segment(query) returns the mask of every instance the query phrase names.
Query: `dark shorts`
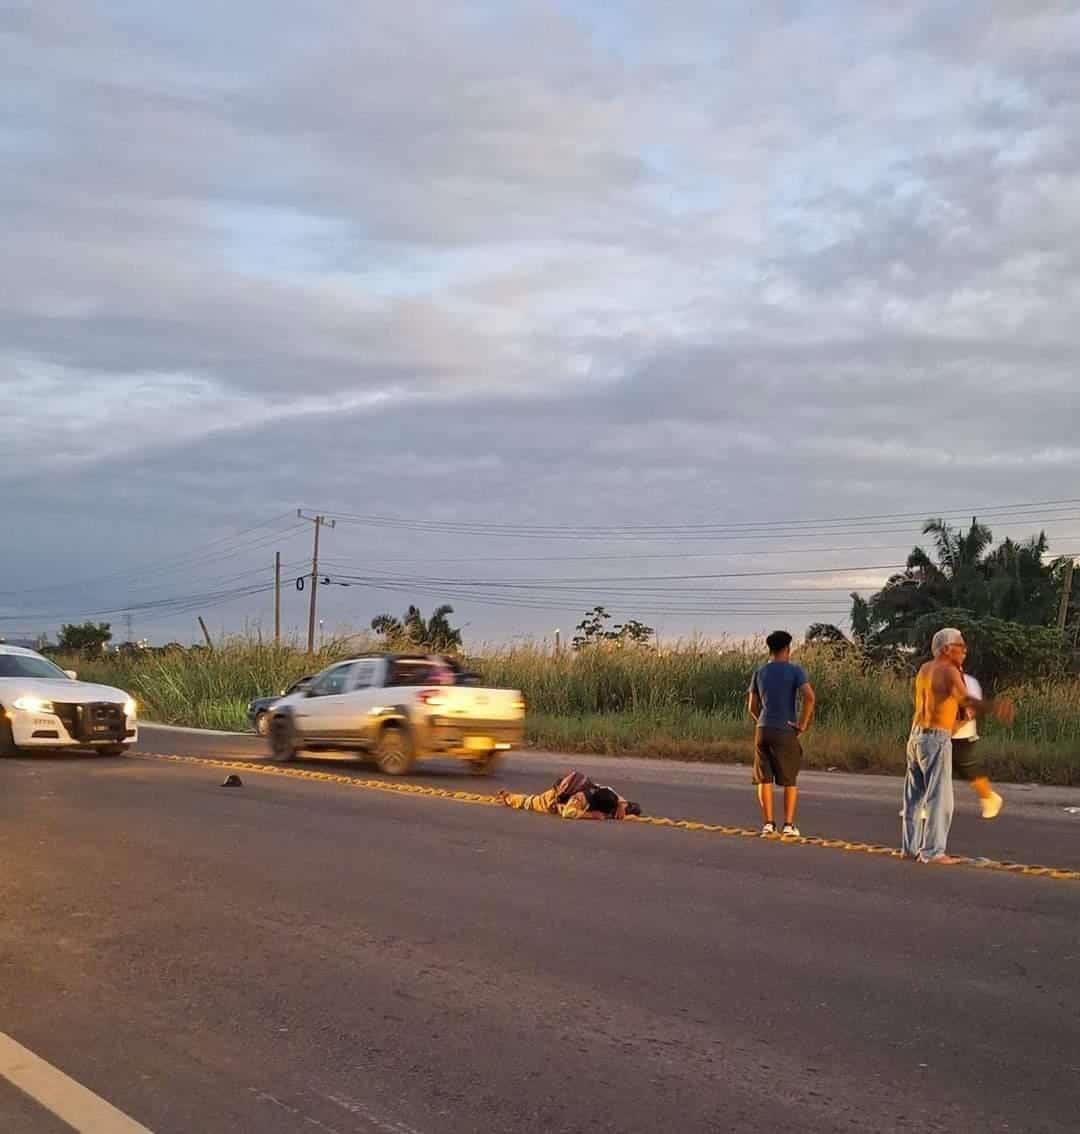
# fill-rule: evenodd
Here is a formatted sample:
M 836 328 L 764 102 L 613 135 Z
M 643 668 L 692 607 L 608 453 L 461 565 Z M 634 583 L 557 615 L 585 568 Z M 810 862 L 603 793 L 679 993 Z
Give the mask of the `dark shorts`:
M 783 787 L 795 787 L 801 766 L 802 750 L 798 735 L 789 728 L 760 727 L 755 730 L 755 753 L 753 769 L 753 784 L 774 783 Z
M 953 766 L 954 775 L 969 782 L 977 778 L 987 777 L 987 770 L 980 757 L 976 754 L 977 739 L 954 739 L 952 740 Z

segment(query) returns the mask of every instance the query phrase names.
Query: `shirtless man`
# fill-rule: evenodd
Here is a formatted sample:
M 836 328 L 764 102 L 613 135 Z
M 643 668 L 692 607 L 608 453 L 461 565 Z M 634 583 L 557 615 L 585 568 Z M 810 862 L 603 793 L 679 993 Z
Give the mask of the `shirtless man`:
M 913 723 L 907 747 L 907 764 L 902 815 L 903 819 L 902 852 L 905 857 L 931 863 L 947 863 L 953 861 L 946 853 L 946 845 L 953 814 L 952 762 L 952 736 L 961 707 L 968 707 L 978 714 L 989 713 L 1004 724 L 1011 724 L 1014 717 L 1013 705 L 1007 700 L 981 701 L 971 696 L 964 682 L 962 668 L 967 648 L 960 630 L 946 628 L 935 633 L 932 643 L 933 659 L 921 667 L 915 681 Z

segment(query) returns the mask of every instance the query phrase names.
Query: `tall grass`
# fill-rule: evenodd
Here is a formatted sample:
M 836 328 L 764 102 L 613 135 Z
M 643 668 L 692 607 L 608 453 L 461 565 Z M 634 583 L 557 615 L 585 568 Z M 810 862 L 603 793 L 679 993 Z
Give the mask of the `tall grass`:
M 115 685 L 127 690 L 138 700 L 142 717 L 159 722 L 228 730 L 247 728 L 246 707 L 251 698 L 276 694 L 298 678 L 321 669 L 344 656 L 364 652 L 372 644 L 367 641 L 327 641 L 314 657 L 309 657 L 293 642 L 284 647 L 244 638 L 230 639 L 212 650 L 114 654 L 92 659 L 69 657 L 61 664 L 78 671 L 80 679 Z
M 483 650 L 469 660 L 489 684 L 522 689 L 530 705 L 526 729 L 531 743 L 553 749 L 713 760 L 748 760 L 750 731 L 745 706 L 750 673 L 763 658 L 754 648 L 690 641 L 662 651 L 597 647 L 558 655 L 536 644 Z M 216 728 L 246 728 L 245 707 L 251 697 L 276 693 L 298 676 L 372 647 L 372 642 L 329 641 L 313 660 L 294 646 L 283 648 L 239 638 L 210 651 L 122 655 L 66 662 L 84 677 L 122 686 L 140 699 L 146 719 Z M 867 669 L 857 657 L 821 647 L 799 652 L 818 694 L 817 719 L 805 742 L 808 765 L 872 771 L 901 771 L 910 716 L 910 678 L 885 669 Z M 1017 703 L 1017 723 L 1010 729 L 984 724 L 982 746 L 994 776 L 1080 784 L 1080 681 L 1061 681 L 1024 684 L 1010 690 Z

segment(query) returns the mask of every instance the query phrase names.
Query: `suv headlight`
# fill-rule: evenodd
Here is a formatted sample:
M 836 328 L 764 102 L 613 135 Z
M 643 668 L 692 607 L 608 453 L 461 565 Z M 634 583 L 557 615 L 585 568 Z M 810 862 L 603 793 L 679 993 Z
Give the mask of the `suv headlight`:
M 18 698 L 13 703 L 15 708 L 22 711 L 33 713 L 45 713 L 52 714 L 54 711 L 54 706 L 51 700 L 31 695 L 26 695 Z
M 129 697 L 124 704 L 124 712 L 127 717 L 135 717 L 137 712 L 137 703 L 134 698 Z

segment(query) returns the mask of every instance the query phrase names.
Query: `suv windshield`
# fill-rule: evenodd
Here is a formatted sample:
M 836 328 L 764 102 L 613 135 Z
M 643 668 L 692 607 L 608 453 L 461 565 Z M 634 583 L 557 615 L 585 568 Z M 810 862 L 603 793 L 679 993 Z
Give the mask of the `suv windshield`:
M 43 657 L 0 653 L 0 678 L 28 678 L 69 680 L 65 672 Z

